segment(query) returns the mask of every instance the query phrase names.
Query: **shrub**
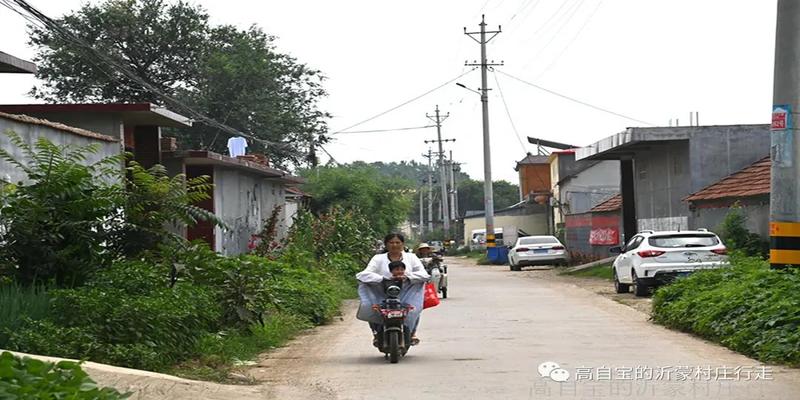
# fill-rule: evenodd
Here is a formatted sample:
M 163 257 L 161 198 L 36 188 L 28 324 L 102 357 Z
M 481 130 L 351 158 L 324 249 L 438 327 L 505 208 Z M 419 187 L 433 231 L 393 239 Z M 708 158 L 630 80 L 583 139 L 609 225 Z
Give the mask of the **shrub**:
M 206 332 L 218 329 L 221 311 L 215 293 L 204 286 L 179 284 L 169 288 L 166 276 L 155 266 L 143 261 L 128 261 L 118 263 L 96 275 L 84 288 L 52 290 L 52 317 L 50 321 L 29 321 L 10 335 L 10 347 L 20 351 L 83 358 L 136 368 L 159 369 L 192 355 L 198 338 Z
M 770 269 L 766 261 L 760 259 L 735 256 L 732 260 L 733 267 L 699 272 L 657 290 L 653 300 L 653 319 L 657 322 L 673 328 L 695 333 L 705 338 L 716 341 L 734 350 L 766 362 L 782 362 L 800 366 L 800 290 L 800 271 L 794 270 L 783 271 Z
M 49 314 L 49 296 L 43 287 L 24 287 L 14 284 L 0 284 L 0 328 L 0 349 L 6 346 L 8 338 L 7 332 L 16 330 L 22 323 L 25 318 L 36 320 L 45 319 Z
M 79 363 L 62 361 L 55 364 L 26 357 L 22 358 L 15 356 L 9 352 L 3 352 L 0 356 L 0 398 L 19 399 L 37 398 L 35 399 L 113 400 L 129 398 L 130 394 L 120 394 L 117 390 L 110 388 L 98 388 L 95 383 L 81 368 Z
M 720 236 L 727 248 L 733 251 L 739 251 L 748 256 L 758 256 L 762 258 L 768 257 L 769 251 L 769 242 L 763 239 L 757 234 L 750 232 L 746 227 L 747 217 L 742 208 L 737 202 L 730 209 L 718 230 Z

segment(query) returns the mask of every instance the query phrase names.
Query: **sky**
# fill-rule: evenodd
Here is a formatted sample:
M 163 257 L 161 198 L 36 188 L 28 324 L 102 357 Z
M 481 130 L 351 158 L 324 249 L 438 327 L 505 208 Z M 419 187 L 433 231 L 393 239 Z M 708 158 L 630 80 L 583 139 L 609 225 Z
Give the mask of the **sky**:
M 319 105 L 334 116 L 329 122 L 333 141 L 324 146 L 337 162 L 368 161 L 428 161 L 421 155 L 431 146 L 423 141 L 436 139 L 436 128 L 404 129 L 428 126 L 436 105 L 447 117 L 441 127 L 442 139 L 457 139 L 443 146 L 473 179 L 484 179 L 482 118 L 479 95 L 456 85 L 460 83 L 474 90 L 481 87 L 480 70 L 463 64 L 480 59 L 480 45 L 463 33 L 477 31 L 483 14 L 489 30 L 502 30 L 487 46 L 487 60 L 504 63 L 488 73 L 491 164 L 493 180 L 519 181 L 514 167 L 527 153 L 538 151 L 525 138 L 529 136 L 584 146 L 633 126 L 668 126 L 671 120 L 688 126 L 690 112 L 698 112 L 701 125 L 768 123 L 771 109 L 775 29 L 777 0 L 409 0 L 398 2 L 367 0 L 294 0 L 290 1 L 194 0 L 208 11 L 214 24 L 257 25 L 277 37 L 277 48 L 327 75 L 325 86 L 329 94 Z M 28 46 L 25 19 L 0 6 L 0 51 L 31 60 L 36 50 Z M 0 104 L 38 102 L 26 94 L 37 82 L 32 76 L 0 73 Z M 85 0 L 30 0 L 31 4 L 53 18 L 78 8 Z M 341 131 L 394 130 L 389 132 L 335 133 Z M 583 102 L 571 101 L 552 92 Z

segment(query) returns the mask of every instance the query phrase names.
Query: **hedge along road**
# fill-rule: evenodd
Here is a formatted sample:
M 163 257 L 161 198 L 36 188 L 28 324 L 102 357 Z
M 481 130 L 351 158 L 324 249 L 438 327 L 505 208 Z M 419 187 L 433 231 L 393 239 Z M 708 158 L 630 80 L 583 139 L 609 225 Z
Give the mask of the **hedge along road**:
M 355 302 L 348 302 L 340 319 L 298 337 L 287 346 L 265 355 L 245 372 L 257 381 L 257 385 L 237 386 L 196 382 L 145 372 L 89 364 L 87 370 L 98 383 L 136 392 L 132 399 L 487 399 L 603 398 L 608 399 L 796 399 L 800 389 L 800 370 L 767 365 L 762 371 L 758 362 L 687 334 L 675 332 L 650 323 L 646 314 L 568 283 L 524 277 L 537 271 L 521 273 L 507 271 L 508 267 L 476 266 L 472 260 L 448 258 L 451 291 L 440 306 L 424 311 L 419 333 L 422 342 L 397 364 L 389 364 L 371 345 L 371 336 L 365 323 L 354 318 Z M 539 366 L 548 363 L 541 371 L 552 373 L 543 378 Z M 550 362 L 560 365 L 558 370 L 549 368 Z M 566 377 L 566 382 L 554 381 Z
M 353 304 L 349 305 L 341 320 L 305 336 L 261 361 L 259 367 L 250 371 L 258 380 L 267 380 L 274 398 L 403 399 L 472 399 L 495 398 L 522 399 L 561 398 L 654 399 L 796 399 L 800 389 L 800 370 L 775 366 L 767 366 L 715 344 L 653 324 L 644 313 L 568 283 L 525 278 L 525 273 L 509 272 L 507 266 L 476 266 L 472 259 L 448 258 L 451 291 L 440 306 L 424 311 L 418 334 L 423 342 L 397 364 L 389 364 L 371 344 L 371 336 L 365 323 L 355 320 Z M 541 371 L 553 373 L 545 377 L 540 374 L 540 365 L 547 362 L 557 363 L 563 371 L 553 372 L 547 366 Z M 554 381 L 567 376 L 566 382 Z

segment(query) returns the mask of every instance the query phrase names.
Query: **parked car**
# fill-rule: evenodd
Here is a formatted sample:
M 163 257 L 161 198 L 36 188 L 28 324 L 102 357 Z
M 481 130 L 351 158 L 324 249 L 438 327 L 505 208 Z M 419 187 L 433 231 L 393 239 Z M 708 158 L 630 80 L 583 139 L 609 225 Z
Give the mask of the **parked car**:
M 508 255 L 510 270 L 515 271 L 520 271 L 523 266 L 556 264 L 563 265 L 569 261 L 569 256 L 564 245 L 555 236 L 526 236 L 518 239 L 514 245 L 510 247 Z
M 619 254 L 613 264 L 614 285 L 617 293 L 627 293 L 632 286 L 635 296 L 646 296 L 652 288 L 668 283 L 678 277 L 686 276 L 697 270 L 722 267 L 728 265 L 726 248 L 717 235 L 704 229 L 690 231 L 642 231 L 633 236 L 624 247 L 612 247 L 610 252 Z

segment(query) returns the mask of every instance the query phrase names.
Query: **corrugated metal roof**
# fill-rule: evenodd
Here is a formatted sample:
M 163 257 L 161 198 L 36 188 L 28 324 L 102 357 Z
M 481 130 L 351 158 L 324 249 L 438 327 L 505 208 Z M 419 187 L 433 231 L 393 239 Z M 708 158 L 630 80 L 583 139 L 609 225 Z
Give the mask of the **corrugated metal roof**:
M 770 190 L 771 161 L 769 156 L 768 156 L 735 173 L 730 175 L 715 183 L 683 199 L 685 201 L 698 201 L 728 198 L 746 197 L 769 194 Z

